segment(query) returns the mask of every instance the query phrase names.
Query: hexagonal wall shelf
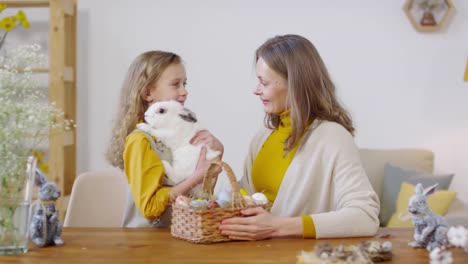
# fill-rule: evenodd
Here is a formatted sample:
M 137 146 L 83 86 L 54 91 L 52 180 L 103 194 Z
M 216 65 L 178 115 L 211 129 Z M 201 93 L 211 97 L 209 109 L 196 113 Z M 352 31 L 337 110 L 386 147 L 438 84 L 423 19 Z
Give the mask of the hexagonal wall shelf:
M 449 18 L 454 10 L 454 6 L 451 0 L 406 0 L 404 7 L 404 11 L 412 24 L 416 30 L 424 32 L 435 31 L 439 30 L 445 26 Z

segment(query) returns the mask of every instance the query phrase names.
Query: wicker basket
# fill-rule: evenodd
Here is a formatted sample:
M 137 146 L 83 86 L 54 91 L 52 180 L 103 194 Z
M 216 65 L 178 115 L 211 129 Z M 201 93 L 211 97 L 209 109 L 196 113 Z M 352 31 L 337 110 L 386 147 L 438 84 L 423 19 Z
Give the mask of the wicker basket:
M 222 220 L 233 217 L 241 216 L 240 210 L 247 208 L 247 206 L 239 191 L 240 190 L 234 174 L 229 165 L 223 162 L 211 164 L 204 178 L 203 185 L 203 192 L 206 198 L 212 195 L 212 176 L 217 168 L 222 166 L 228 177 L 232 187 L 231 208 L 196 209 L 179 206 L 174 203 L 172 206 L 172 216 L 171 233 L 173 237 L 196 243 L 205 243 L 205 244 L 232 240 L 221 234 L 219 230 L 219 226 Z

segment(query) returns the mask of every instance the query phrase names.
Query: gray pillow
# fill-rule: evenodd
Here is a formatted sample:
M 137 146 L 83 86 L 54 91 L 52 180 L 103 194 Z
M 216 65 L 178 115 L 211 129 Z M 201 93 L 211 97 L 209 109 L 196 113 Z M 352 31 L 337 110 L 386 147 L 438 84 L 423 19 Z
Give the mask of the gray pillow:
M 413 184 L 421 183 L 424 187 L 428 187 L 436 183 L 438 183 L 436 190 L 446 190 L 448 189 L 453 178 L 454 174 L 440 175 L 436 176 L 422 172 L 404 169 L 387 163 L 384 168 L 384 175 L 381 208 L 379 216 L 380 224 L 382 226 L 386 226 L 391 216 L 396 210 L 396 204 L 401 185 L 403 181 Z

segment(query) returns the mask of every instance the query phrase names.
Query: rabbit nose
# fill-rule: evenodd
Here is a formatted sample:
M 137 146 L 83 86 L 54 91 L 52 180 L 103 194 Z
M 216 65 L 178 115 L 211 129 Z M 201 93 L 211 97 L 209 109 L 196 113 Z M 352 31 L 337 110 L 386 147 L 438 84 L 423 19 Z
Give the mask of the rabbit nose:
M 408 208 L 408 212 L 409 212 L 413 214 L 417 212 L 414 208 L 410 207 Z

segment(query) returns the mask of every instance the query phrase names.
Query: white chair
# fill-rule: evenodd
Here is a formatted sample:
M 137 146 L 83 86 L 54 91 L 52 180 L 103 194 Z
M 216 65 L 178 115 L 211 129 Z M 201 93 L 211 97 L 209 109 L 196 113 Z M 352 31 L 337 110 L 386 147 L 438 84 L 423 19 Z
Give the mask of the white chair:
M 126 204 L 127 190 L 127 181 L 124 174 L 121 170 L 113 168 L 101 171 L 92 171 L 84 173 L 78 176 L 74 182 L 64 222 L 64 227 L 121 227 L 122 220 Z

